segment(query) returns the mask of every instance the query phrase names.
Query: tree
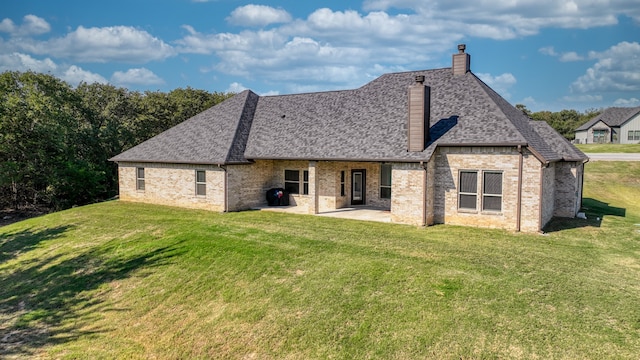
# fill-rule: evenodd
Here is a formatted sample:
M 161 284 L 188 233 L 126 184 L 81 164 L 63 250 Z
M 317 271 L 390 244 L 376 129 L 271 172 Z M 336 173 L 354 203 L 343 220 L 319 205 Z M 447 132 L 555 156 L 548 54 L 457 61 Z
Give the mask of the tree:
M 80 100 L 69 85 L 50 75 L 33 73 L 6 72 L 0 75 L 0 162 L 3 174 L 0 180 L 0 187 L 3 194 L 10 193 L 10 201 L 4 197 L 4 204 L 17 208 L 22 206 L 63 208 L 74 204 L 77 198 L 84 198 L 87 191 L 93 191 L 95 183 L 100 182 L 101 173 L 90 166 L 87 151 L 89 150 L 83 143 L 88 126 L 83 120 L 83 110 Z

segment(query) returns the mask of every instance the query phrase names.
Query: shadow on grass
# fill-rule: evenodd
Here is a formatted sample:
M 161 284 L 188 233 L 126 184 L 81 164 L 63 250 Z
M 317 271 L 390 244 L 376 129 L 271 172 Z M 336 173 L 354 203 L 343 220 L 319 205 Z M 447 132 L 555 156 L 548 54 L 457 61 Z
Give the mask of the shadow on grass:
M 583 211 L 588 219 L 572 218 L 554 218 L 547 224 L 543 230 L 548 233 L 570 229 L 589 227 L 600 227 L 603 219 L 606 216 L 611 216 L 626 217 L 626 209 L 611 206 L 607 203 L 602 202 L 598 200 L 590 198 L 583 198 L 582 213 Z
M 177 254 L 177 244 L 139 253 L 121 251 L 118 240 L 82 252 L 51 256 L 18 264 L 14 272 L 6 271 L 1 280 L 0 297 L 0 357 L 29 357 L 37 355 L 43 347 L 69 342 L 82 336 L 103 332 L 109 330 L 96 328 L 92 325 L 105 311 L 112 311 L 97 293 L 102 285 L 117 280 L 133 276 L 145 276 L 139 270 L 161 265 Z M 55 228 L 34 233 L 26 232 L 12 235 L 13 239 L 2 244 L 7 253 L 15 254 L 28 251 L 40 242 L 62 234 L 66 228 Z
M 27 229 L 19 232 L 0 235 L 0 263 L 10 260 L 20 254 L 28 251 L 36 247 L 40 242 L 57 238 L 66 231 L 70 230 L 71 226 L 59 226 L 61 227 L 50 228 L 42 230 L 35 230 Z

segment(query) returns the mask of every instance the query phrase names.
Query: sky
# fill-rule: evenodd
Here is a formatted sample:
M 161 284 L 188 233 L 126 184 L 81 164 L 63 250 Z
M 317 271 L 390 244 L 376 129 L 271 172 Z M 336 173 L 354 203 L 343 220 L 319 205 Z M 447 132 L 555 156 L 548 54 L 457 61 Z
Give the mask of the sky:
M 640 106 L 640 0 L 327 0 L 320 2 L 295 0 L 248 1 L 234 0 L 117 0 L 103 1 L 71 0 L 0 0 L 0 71 L 32 71 L 51 74 L 75 86 L 82 82 L 106 83 L 136 91 L 166 91 L 188 87 L 215 92 L 239 92 L 248 88 L 261 95 L 274 95 L 357 88 L 385 73 L 451 67 L 451 54 L 457 53 L 457 45 L 463 43 L 471 57 L 471 71 L 513 104 L 525 104 L 531 111 L 574 109 L 581 111 L 617 106 Z

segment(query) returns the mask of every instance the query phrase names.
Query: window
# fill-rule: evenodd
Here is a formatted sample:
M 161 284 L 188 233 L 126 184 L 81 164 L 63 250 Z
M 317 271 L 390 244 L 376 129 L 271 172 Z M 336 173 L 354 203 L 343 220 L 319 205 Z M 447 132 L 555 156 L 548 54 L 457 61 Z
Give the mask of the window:
M 309 171 L 305 171 L 307 170 L 303 171 L 303 194 L 308 195 L 309 193 Z
M 201 196 L 205 196 L 206 194 L 206 172 L 202 170 L 196 170 L 196 195 Z
M 629 130 L 628 133 L 628 140 L 635 140 L 633 139 L 634 137 L 634 132 L 633 130 Z
M 380 173 L 380 198 L 389 199 L 391 198 L 391 186 L 392 172 L 392 168 L 390 164 L 381 164 Z
M 483 173 L 483 195 L 482 210 L 491 211 L 501 211 L 502 191 L 502 172 L 495 172 L 487 171 Z
M 136 168 L 136 189 L 139 190 L 144 191 L 145 189 L 145 175 L 144 168 Z
M 606 141 L 606 133 L 609 131 L 605 130 L 593 130 L 593 143 L 605 143 Z
M 341 171 L 340 176 L 340 196 L 345 196 L 345 171 Z
M 636 130 L 636 131 L 631 130 L 629 131 L 628 132 L 628 140 L 634 141 L 635 140 L 640 140 L 640 130 Z
M 293 194 L 299 194 L 299 187 L 300 183 L 299 172 L 298 170 L 285 170 L 285 189 L 288 193 Z
M 459 196 L 458 206 L 460 209 L 475 210 L 477 209 L 477 171 L 461 171 L 459 177 L 459 185 L 458 198 Z
M 634 139 L 635 140 L 640 140 L 640 130 L 636 130 L 635 132 Z

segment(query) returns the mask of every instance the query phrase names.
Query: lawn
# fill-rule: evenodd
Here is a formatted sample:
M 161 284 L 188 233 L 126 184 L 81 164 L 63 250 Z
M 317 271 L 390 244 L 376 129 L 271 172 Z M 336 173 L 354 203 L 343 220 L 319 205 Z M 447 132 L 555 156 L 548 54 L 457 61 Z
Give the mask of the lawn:
M 640 153 L 640 144 L 575 144 L 580 150 L 586 153 Z
M 555 221 L 546 236 L 440 225 L 426 228 L 257 211 L 222 214 L 114 201 L 60 212 L 0 227 L 0 358 L 176 359 L 181 358 L 278 359 L 416 359 L 614 359 L 637 359 L 640 349 L 640 163 L 588 162 L 585 192 L 588 220 Z

